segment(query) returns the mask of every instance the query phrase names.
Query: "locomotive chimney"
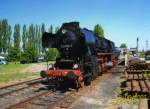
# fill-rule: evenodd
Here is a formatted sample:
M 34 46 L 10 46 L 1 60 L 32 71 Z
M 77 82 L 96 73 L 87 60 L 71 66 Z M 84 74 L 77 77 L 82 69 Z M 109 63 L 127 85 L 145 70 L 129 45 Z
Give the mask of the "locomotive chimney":
M 137 36 L 137 49 L 136 47 L 137 51 L 138 53 L 138 46 L 139 38 Z

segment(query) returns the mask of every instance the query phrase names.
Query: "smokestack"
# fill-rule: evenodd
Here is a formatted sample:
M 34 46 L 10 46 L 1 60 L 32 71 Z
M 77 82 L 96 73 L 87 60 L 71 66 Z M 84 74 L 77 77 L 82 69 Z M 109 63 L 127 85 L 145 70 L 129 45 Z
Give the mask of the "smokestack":
M 137 48 L 136 48 L 138 52 L 138 46 L 139 38 L 137 36 Z
M 148 40 L 146 38 L 146 52 L 148 49 Z

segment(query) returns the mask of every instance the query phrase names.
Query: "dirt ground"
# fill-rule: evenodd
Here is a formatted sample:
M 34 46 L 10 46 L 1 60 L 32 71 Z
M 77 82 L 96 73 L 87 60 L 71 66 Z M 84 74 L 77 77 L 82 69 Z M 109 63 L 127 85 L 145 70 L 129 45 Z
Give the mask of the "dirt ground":
M 46 69 L 46 65 L 42 64 L 44 63 L 39 63 L 37 64 L 33 64 L 29 66 L 21 71 L 22 72 L 27 73 L 25 72 L 29 73 L 27 72 L 31 73 L 30 72 L 32 73 L 39 72 L 42 70 L 45 70 Z
M 122 74 L 120 73 L 115 73 L 113 72 L 112 74 L 108 73 L 102 75 L 106 77 L 106 79 L 102 80 L 98 83 L 97 84 L 95 89 L 91 91 L 91 93 L 86 94 L 81 97 L 76 101 L 74 102 L 70 108 L 71 109 L 138 109 L 138 104 L 124 104 L 122 105 L 116 104 L 116 106 L 112 106 L 113 101 L 117 100 L 118 98 L 117 88 L 121 87 L 120 86 L 120 78 Z

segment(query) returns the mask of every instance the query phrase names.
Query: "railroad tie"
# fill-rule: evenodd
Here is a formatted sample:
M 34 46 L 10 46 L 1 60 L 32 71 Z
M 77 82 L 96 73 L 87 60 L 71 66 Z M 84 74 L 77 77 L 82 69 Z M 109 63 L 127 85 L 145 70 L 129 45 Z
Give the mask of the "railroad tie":
M 140 87 L 142 92 L 148 92 L 148 89 L 145 84 L 143 80 L 139 80 Z
M 141 89 L 139 85 L 139 82 L 136 80 L 131 80 L 132 90 L 134 92 L 140 92 L 141 90 L 139 89 Z
M 145 84 L 149 91 L 150 93 L 150 81 L 148 80 L 144 80 Z

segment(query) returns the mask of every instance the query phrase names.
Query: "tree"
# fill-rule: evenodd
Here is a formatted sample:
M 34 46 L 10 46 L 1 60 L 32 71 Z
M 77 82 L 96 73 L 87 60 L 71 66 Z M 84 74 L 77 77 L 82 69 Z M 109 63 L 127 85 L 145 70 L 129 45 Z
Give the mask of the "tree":
M 45 31 L 45 24 L 43 22 L 41 28 L 41 33 L 43 34 Z
M 20 59 L 20 53 L 19 49 L 18 49 L 14 47 L 10 47 L 8 51 L 8 60 L 11 61 L 19 61 Z
M 39 28 L 38 30 L 38 25 L 36 23 L 35 30 L 35 45 L 36 51 L 39 55 L 39 51 L 38 53 L 39 49 L 38 47 L 39 45 L 38 41 L 39 39 L 38 34 Z
M 49 33 L 53 33 L 53 26 L 51 24 L 48 30 Z
M 38 56 L 37 52 L 36 51 L 35 47 L 31 46 L 28 46 L 26 50 L 25 48 L 25 51 L 21 53 L 21 57 L 20 62 L 23 63 L 30 63 L 35 61 L 35 60 Z
M 12 45 L 11 38 L 12 33 L 11 26 L 9 24 L 8 31 L 8 52 L 9 50 L 10 49 Z
M 20 49 L 20 39 L 21 41 L 20 34 L 20 25 L 18 24 L 17 23 L 14 27 L 14 36 L 13 34 L 14 40 L 14 48 L 18 49 L 19 51 Z
M 28 46 L 34 46 L 34 41 L 35 33 L 35 29 L 33 24 L 32 23 L 29 27 L 28 40 Z
M 94 28 L 94 33 L 98 35 L 100 37 L 104 38 L 104 31 L 101 25 L 97 24 L 96 24 Z
M 45 54 L 45 59 L 46 57 L 47 61 L 52 61 L 56 60 L 56 59 L 59 55 L 59 53 L 57 49 L 55 48 L 49 48 L 48 52 Z
M 23 25 L 23 30 L 22 37 L 22 41 L 23 45 L 22 46 L 23 50 L 25 50 L 27 45 L 26 46 L 27 42 L 27 32 L 26 25 Z
M 43 34 L 46 30 L 45 29 L 45 24 L 43 23 L 42 22 L 41 31 L 42 36 Z M 42 54 L 43 53 L 45 53 L 45 48 L 42 47 Z M 41 45 L 42 46 L 42 42 Z
M 2 21 L 0 21 L 0 54 L 2 51 Z
M 3 19 L 2 22 L 1 26 L 3 27 L 1 27 L 2 31 L 2 40 L 1 45 L 2 43 L 2 49 L 5 54 L 8 48 L 8 35 L 9 27 L 7 19 Z
M 41 32 L 41 28 L 42 27 L 38 26 L 38 53 L 41 54 L 42 50 L 42 39 L 41 36 L 42 38 Z
M 55 33 L 57 33 L 59 29 L 59 27 L 55 27 Z
M 123 42 L 120 46 L 120 48 L 127 48 L 127 45 L 124 43 Z

